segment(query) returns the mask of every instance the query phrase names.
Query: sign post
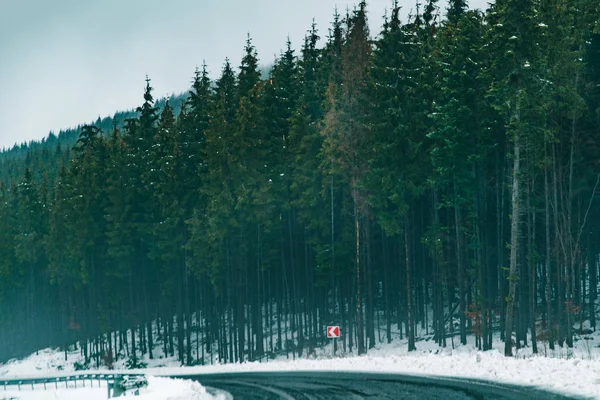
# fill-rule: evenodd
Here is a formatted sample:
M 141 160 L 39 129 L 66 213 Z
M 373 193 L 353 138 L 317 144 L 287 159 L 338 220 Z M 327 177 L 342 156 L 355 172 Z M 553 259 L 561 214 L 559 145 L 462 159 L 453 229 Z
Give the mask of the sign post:
M 333 339 L 334 339 L 334 354 L 335 356 L 337 345 L 337 340 L 340 336 L 340 330 L 339 326 L 327 326 L 327 337 Z

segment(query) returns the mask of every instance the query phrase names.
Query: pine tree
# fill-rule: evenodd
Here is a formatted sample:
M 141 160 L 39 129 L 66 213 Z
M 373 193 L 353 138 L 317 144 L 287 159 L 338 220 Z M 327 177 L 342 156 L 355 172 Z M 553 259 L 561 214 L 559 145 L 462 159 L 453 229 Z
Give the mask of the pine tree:
M 229 252 L 227 239 L 230 227 L 236 223 L 234 208 L 232 177 L 233 171 L 229 163 L 236 164 L 237 159 L 229 160 L 232 156 L 233 135 L 235 116 L 238 104 L 238 97 L 236 91 L 236 78 L 228 60 L 226 60 L 220 77 L 216 82 L 214 95 L 209 112 L 209 122 L 204 135 L 204 142 L 202 154 L 203 184 L 199 188 L 199 197 L 205 199 L 205 203 L 195 206 L 192 216 L 187 221 L 190 230 L 187 246 L 192 256 L 188 258 L 188 266 L 195 276 L 208 281 L 220 307 L 217 311 L 223 314 L 226 322 L 230 328 L 229 334 L 220 342 L 228 344 L 224 349 L 219 346 L 219 357 L 234 362 L 234 327 L 228 324 L 232 321 L 233 290 L 231 283 Z M 212 343 L 207 343 L 207 347 L 212 354 Z M 215 332 L 216 321 L 210 321 Z
M 0 184 L 0 237 L 2 245 L 0 247 L 0 303 L 2 311 L 0 315 L 0 320 L 4 323 L 8 322 L 4 313 L 8 298 L 12 292 L 11 286 L 19 285 L 19 281 L 15 273 L 15 267 L 17 264 L 17 257 L 15 253 L 17 236 L 16 231 L 17 226 L 15 220 L 17 216 L 13 206 L 14 202 L 15 193 L 1 181 Z
M 204 150 L 201 155 L 206 166 L 205 184 L 199 188 L 201 197 L 207 198 L 206 209 L 195 209 L 193 218 L 188 221 L 191 225 L 191 234 L 188 245 L 195 256 L 190 262 L 198 275 L 202 272 L 197 268 L 203 268 L 215 285 L 219 282 L 217 269 L 220 250 L 220 242 L 225 239 L 226 226 L 232 211 L 232 198 L 231 187 L 229 183 L 231 171 L 228 166 L 228 157 L 231 153 L 232 131 L 237 106 L 236 83 L 236 77 L 227 59 L 223 68 L 221 77 L 217 80 L 212 109 L 210 111 L 210 117 L 209 124 L 205 133 L 205 143 Z M 196 263 L 193 259 L 205 261 Z M 206 266 L 211 266 L 210 270 L 205 270 Z
M 244 55 L 241 62 L 240 71 L 238 78 L 238 92 L 240 97 L 247 96 L 253 89 L 260 80 L 260 72 L 258 68 L 258 59 L 256 50 L 252 43 L 249 33 L 244 50 Z
M 440 92 L 432 113 L 433 128 L 428 137 L 434 141 L 430 156 L 435 170 L 435 189 L 442 193 L 441 199 L 443 206 L 453 210 L 457 267 L 459 280 L 460 300 L 460 326 L 461 342 L 466 345 L 466 330 L 465 319 L 467 308 L 465 295 L 466 291 L 466 271 L 470 269 L 463 245 L 464 239 L 470 237 L 476 249 L 482 246 L 478 233 L 480 216 L 478 202 L 474 200 L 479 187 L 478 177 L 481 173 L 482 163 L 490 154 L 487 139 L 480 133 L 484 130 L 479 115 L 482 110 L 484 87 L 479 77 L 483 61 L 479 51 L 482 45 L 483 31 L 482 16 L 474 12 L 470 12 L 453 21 L 449 16 L 448 24 L 441 29 L 440 50 L 437 60 L 441 72 L 441 76 L 437 84 Z M 484 284 L 483 280 L 484 272 L 480 272 L 478 284 L 480 292 L 478 299 L 483 298 Z M 484 313 L 484 305 L 479 303 L 470 305 Z M 485 349 L 489 346 L 486 340 Z
M 509 1 L 496 2 L 492 14 L 497 20 L 493 21 L 490 31 L 490 42 L 495 55 L 490 67 L 494 77 L 488 96 L 489 100 L 505 118 L 506 136 L 512 143 L 512 177 L 510 265 L 508 277 L 508 290 L 504 331 L 505 335 L 505 355 L 512 356 L 512 344 L 513 320 L 519 268 L 518 262 L 521 203 L 521 167 L 523 144 L 528 140 L 527 136 L 531 129 L 526 129 L 527 124 L 531 122 L 527 117 L 534 114 L 537 109 L 528 107 L 532 100 L 533 87 L 537 82 L 533 79 L 535 69 L 539 67 L 538 62 L 539 51 L 536 44 L 539 33 L 532 1 Z M 531 109 L 533 113 L 525 113 Z
M 187 219 L 191 217 L 193 208 L 204 209 L 206 200 L 200 196 L 200 189 L 204 184 L 207 172 L 207 166 L 204 159 L 205 145 L 205 135 L 209 127 L 210 113 L 213 106 L 214 94 L 205 63 L 201 71 L 196 71 L 192 87 L 186 104 L 189 110 L 185 114 L 186 118 L 180 116 L 181 146 L 182 157 L 184 161 L 185 174 L 186 197 L 184 201 Z
M 348 21 L 348 36 L 342 52 L 343 65 L 342 76 L 342 85 L 338 88 L 330 85 L 328 96 L 331 107 L 325 118 L 324 139 L 324 151 L 331 164 L 332 171 L 338 171 L 351 186 L 354 209 L 356 243 L 355 252 L 356 273 L 354 282 L 356 293 L 356 308 L 358 328 L 358 348 L 359 354 L 364 354 L 365 348 L 363 318 L 363 301 L 361 289 L 363 289 L 361 243 L 360 239 L 363 219 L 368 216 L 368 212 L 365 197 L 361 190 L 362 180 L 366 171 L 365 154 L 361 153 L 366 143 L 366 129 L 363 121 L 359 121 L 358 117 L 365 112 L 363 108 L 371 59 L 371 45 L 366 14 L 366 2 L 361 2 Z
M 449 7 L 447 13 L 447 19 L 450 24 L 456 24 L 460 19 L 466 11 L 468 9 L 468 5 L 466 0 L 450 0 L 449 3 Z
M 71 187 L 66 167 L 64 162 L 60 169 L 56 183 L 53 205 L 49 218 L 49 231 L 44 242 L 49 263 L 48 267 L 51 280 L 60 283 L 67 281 L 74 278 L 73 271 L 72 261 L 66 252 L 61 248 L 63 243 L 71 237 L 68 222 L 70 218 L 71 206 Z

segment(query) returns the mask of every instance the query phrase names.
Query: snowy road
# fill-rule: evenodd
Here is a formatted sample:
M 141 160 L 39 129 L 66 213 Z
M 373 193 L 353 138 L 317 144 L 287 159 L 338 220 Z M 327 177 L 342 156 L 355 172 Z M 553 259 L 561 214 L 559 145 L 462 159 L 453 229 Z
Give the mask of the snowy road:
M 447 400 L 470 399 L 523 399 L 573 399 L 577 397 L 567 397 L 542 391 L 535 388 L 520 387 L 473 380 L 417 377 L 413 376 L 385 374 L 310 372 L 267 372 L 265 373 L 244 373 L 193 375 L 184 378 L 196 380 L 204 386 L 217 388 L 231 393 L 235 399 L 285 399 L 289 400 L 338 399 L 362 399 L 366 398 L 389 399 L 440 399 Z

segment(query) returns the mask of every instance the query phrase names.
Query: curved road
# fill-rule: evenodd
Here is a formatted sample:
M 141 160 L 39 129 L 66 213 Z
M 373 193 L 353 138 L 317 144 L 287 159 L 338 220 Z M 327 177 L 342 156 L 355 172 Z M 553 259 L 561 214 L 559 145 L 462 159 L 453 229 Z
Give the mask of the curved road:
M 236 399 L 250 399 L 273 400 L 280 399 L 293 400 L 340 399 L 405 399 L 409 400 L 428 399 L 454 400 L 471 399 L 485 399 L 506 400 L 510 399 L 529 400 L 577 399 L 577 397 L 567 397 L 535 388 L 496 384 L 491 382 L 464 379 L 442 378 L 431 378 L 389 374 L 318 372 L 258 372 L 256 373 L 236 373 L 177 376 L 181 378 L 196 380 L 204 386 L 228 392 Z

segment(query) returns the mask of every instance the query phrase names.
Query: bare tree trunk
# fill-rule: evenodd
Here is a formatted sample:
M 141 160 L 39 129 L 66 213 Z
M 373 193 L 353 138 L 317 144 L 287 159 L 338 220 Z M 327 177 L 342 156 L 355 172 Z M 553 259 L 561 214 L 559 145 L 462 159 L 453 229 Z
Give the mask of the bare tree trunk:
M 546 272 L 546 287 L 545 291 L 547 312 L 546 321 L 546 333 L 548 340 L 550 349 L 554 351 L 554 340 L 553 331 L 554 333 L 552 306 L 552 281 L 551 258 L 550 222 L 550 207 L 548 171 L 548 167 L 546 164 L 544 172 L 544 179 L 545 225 L 545 242 L 546 252 L 545 256 Z M 544 145 L 544 151 L 545 159 L 547 159 L 547 142 Z
M 588 263 L 589 283 L 589 289 L 588 310 L 591 330 L 596 331 L 596 327 L 595 304 L 597 297 L 598 266 L 597 257 L 595 254 L 590 254 Z
M 505 291 L 504 260 L 504 250 L 505 246 L 504 239 L 504 220 L 503 216 L 505 205 L 504 206 L 505 198 L 504 194 L 505 184 L 504 175 L 506 160 L 503 160 L 502 166 L 499 165 L 501 161 L 497 160 L 497 181 L 498 187 L 496 191 L 496 200 L 497 210 L 496 214 L 497 218 L 497 240 L 498 262 L 497 268 L 499 285 L 498 286 L 500 302 L 499 300 L 500 312 L 500 324 L 501 340 L 505 340 L 505 303 L 503 299 L 505 295 Z
M 185 355 L 186 357 L 185 364 L 189 366 L 193 363 L 192 353 L 191 332 L 192 319 L 190 303 L 190 287 L 189 276 L 187 270 L 187 255 L 185 250 L 183 250 L 180 255 L 181 259 L 181 273 L 183 281 L 183 307 L 185 327 L 185 340 L 186 348 Z M 181 228 L 184 236 L 184 240 L 187 244 L 187 231 L 185 225 L 181 224 Z M 196 351 L 196 359 L 200 356 Z M 195 312 L 198 312 L 197 308 Z
M 568 347 L 573 348 L 573 335 L 572 331 L 573 325 L 574 306 L 573 287 L 574 266 L 576 261 L 577 253 L 576 248 L 579 243 L 573 243 L 574 239 L 572 234 L 573 222 L 572 216 L 573 202 L 573 184 L 574 162 L 574 154 L 576 135 L 576 120 L 573 116 L 571 128 L 571 132 L 569 166 L 569 173 L 568 188 L 566 232 L 569 242 L 569 251 L 565 274 L 566 286 L 565 300 L 569 306 L 566 312 L 566 342 Z M 575 84 L 577 88 L 578 77 L 577 73 Z
M 517 128 L 514 138 L 514 143 L 512 189 L 512 209 L 510 258 L 509 283 L 509 291 L 506 303 L 505 336 L 505 356 L 512 356 L 512 339 L 513 315 L 517 281 L 518 279 L 517 273 L 518 241 L 520 211 L 519 207 L 520 203 L 519 201 L 520 149 L 520 133 Z M 517 113 L 516 117 L 519 121 L 519 106 L 517 105 Z
M 473 192 L 473 205 L 475 212 L 476 221 L 474 225 L 475 231 L 475 237 L 477 242 L 476 246 L 475 255 L 476 264 L 479 266 L 478 270 L 479 300 L 476 300 L 479 312 L 479 325 L 477 335 L 479 335 L 479 350 L 488 350 L 487 341 L 487 278 L 486 280 L 487 265 L 484 253 L 484 241 L 482 237 L 484 228 L 483 223 L 483 219 L 482 202 L 480 200 L 480 196 L 485 193 L 476 165 L 472 164 L 473 177 L 475 178 L 478 184 L 478 189 Z
M 574 109 L 572 119 L 571 130 L 569 170 L 569 181 L 567 211 L 567 229 L 570 246 L 569 262 L 567 267 L 566 286 L 566 300 L 571 305 L 571 309 L 567 311 L 567 322 L 566 339 L 568 347 L 573 347 L 573 318 L 574 312 L 573 281 L 574 269 L 579 248 L 579 236 L 574 240 L 573 236 L 571 233 L 572 228 L 573 190 L 574 158 L 574 152 L 576 143 L 577 133 L 576 125 L 577 123 L 576 112 Z M 579 85 L 579 72 L 575 73 L 574 88 L 576 91 Z M 583 50 L 580 44 L 579 51 Z
M 534 258 L 534 247 L 536 230 L 535 229 L 535 211 L 531 204 L 531 194 L 535 187 L 535 181 L 532 176 L 531 181 L 531 187 L 528 188 L 527 195 L 528 223 L 528 258 L 530 279 L 529 282 L 530 287 L 529 290 L 530 324 L 531 336 L 532 350 L 534 354 L 537 354 L 536 321 L 536 304 L 537 294 L 536 285 L 537 262 Z
M 445 321 L 444 308 L 444 286 L 446 282 L 445 277 L 445 269 L 440 268 L 440 261 L 438 253 L 438 249 L 437 238 L 439 227 L 438 192 L 434 187 L 432 197 L 433 219 L 433 225 L 435 230 L 434 243 L 433 242 L 434 250 L 433 262 L 434 274 L 434 306 L 437 311 L 435 316 L 436 324 L 435 332 L 438 339 L 438 346 L 446 347 Z
M 296 282 L 296 259 L 295 244 L 292 228 L 292 215 L 291 211 L 288 211 L 288 229 L 290 253 L 290 264 L 292 285 L 291 302 L 290 300 L 291 308 L 291 339 L 293 342 L 295 333 L 299 340 L 301 340 L 300 336 L 302 335 L 302 326 L 297 327 L 296 319 L 298 311 L 297 304 L 299 295 L 298 294 Z M 293 349 L 292 354 L 294 360 L 296 356 L 295 349 Z
M 382 237 L 383 271 L 383 285 L 385 305 L 386 332 L 386 341 L 388 344 L 391 343 L 391 329 L 392 321 L 390 301 L 390 285 L 388 275 L 388 260 L 387 239 L 384 232 L 382 227 Z
M 354 178 L 353 186 L 355 230 L 356 244 L 355 255 L 356 253 L 356 305 L 357 327 L 358 332 L 357 339 L 358 354 L 361 355 L 365 353 L 364 333 L 363 322 L 361 283 L 362 283 L 361 276 L 361 255 L 360 248 L 361 244 L 360 231 L 360 221 L 358 200 L 358 196 L 355 179 Z
M 375 346 L 375 332 L 374 307 L 373 284 L 373 273 L 371 253 L 371 229 L 370 222 L 367 218 L 365 222 L 366 250 L 366 269 L 367 301 L 366 323 L 367 327 L 368 344 L 368 348 L 371 349 Z
M 154 342 L 153 337 L 153 333 L 152 328 L 153 330 L 153 323 L 151 318 L 147 322 L 147 337 L 148 349 L 149 359 L 153 359 L 154 358 L 153 353 Z
M 406 270 L 407 310 L 407 329 L 408 347 L 408 351 L 412 351 L 416 350 L 415 342 L 413 316 L 412 286 L 411 273 L 412 264 L 409 240 L 410 235 L 409 231 L 410 225 L 409 213 L 407 210 L 405 217 L 404 235 Z
M 136 331 L 135 327 L 130 328 L 131 334 L 131 350 L 132 364 L 135 369 L 138 365 L 137 356 L 136 341 L 135 337 L 135 333 Z
M 566 250 L 564 246 L 564 236 L 561 237 L 559 205 L 558 197 L 559 186 L 557 174 L 558 169 L 555 145 L 553 143 L 552 148 L 553 172 L 553 191 L 554 209 L 555 237 L 555 243 L 559 248 L 555 249 L 556 255 L 556 275 L 557 309 L 558 338 L 557 339 L 559 346 L 563 347 L 564 339 L 564 317 L 563 308 L 564 304 L 563 279 L 563 266 L 566 255 Z
M 335 225 L 334 202 L 334 197 L 333 174 L 330 177 L 330 203 L 331 225 L 331 274 L 332 296 L 332 315 L 333 317 L 331 322 L 334 323 L 340 319 L 342 315 L 338 316 L 337 312 L 338 308 L 341 315 L 342 304 L 338 297 L 339 293 L 335 277 L 335 266 L 336 268 L 335 259 Z M 334 356 L 337 352 L 337 339 L 334 339 L 333 348 L 334 346 Z
M 461 214 L 460 207 L 458 203 L 458 194 L 456 182 L 456 178 L 454 176 L 453 183 L 454 193 L 455 197 L 454 206 L 455 232 L 456 252 L 458 273 L 459 293 L 459 310 L 460 332 L 461 344 L 466 345 L 467 341 L 466 336 L 466 320 L 465 277 L 465 268 L 462 259 L 462 244 L 460 228 L 461 220 Z

